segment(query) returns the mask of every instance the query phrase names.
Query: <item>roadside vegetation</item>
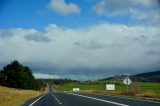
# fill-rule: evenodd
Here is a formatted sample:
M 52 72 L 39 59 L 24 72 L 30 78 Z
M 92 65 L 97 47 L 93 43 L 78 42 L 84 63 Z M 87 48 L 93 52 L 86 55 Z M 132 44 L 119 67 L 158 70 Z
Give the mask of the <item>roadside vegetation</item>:
M 0 106 L 20 106 L 26 102 L 27 100 L 38 96 L 46 92 L 43 91 L 43 92 L 32 90 L 24 90 L 12 88 L 1 86 L 0 87 Z
M 32 71 L 29 67 L 25 66 L 24 66 L 17 61 L 15 60 L 9 64 L 3 67 L 3 68 L 0 72 L 0 106 L 20 106 L 26 102 L 28 100 L 32 98 L 36 97 L 45 93 L 46 91 L 46 83 L 45 83 L 34 78 L 33 74 L 32 76 Z
M 14 88 L 27 89 L 36 90 L 40 90 L 44 88 L 45 88 L 46 84 L 40 81 L 36 80 L 32 74 L 32 70 L 27 66 L 24 66 L 17 61 L 16 60 L 14 61 L 9 64 L 5 66 L 4 67 L 0 72 L 0 85 L 1 85 Z
M 129 90 L 127 94 L 126 88 L 126 84 L 125 86 L 122 81 L 95 81 L 93 82 L 89 82 L 75 83 L 71 83 L 62 85 L 58 85 L 56 90 L 62 92 L 72 92 L 73 88 L 80 88 L 80 92 L 91 93 L 103 94 L 118 95 L 123 95 L 135 97 L 148 98 L 146 99 L 152 98 L 154 100 L 160 100 L 160 83 L 144 82 L 134 82 L 129 86 Z M 106 84 L 108 84 L 109 83 L 113 83 L 117 86 L 115 88 L 116 90 L 114 91 L 106 91 Z M 139 85 L 139 90 L 136 91 L 132 90 L 131 86 L 132 84 L 136 84 Z

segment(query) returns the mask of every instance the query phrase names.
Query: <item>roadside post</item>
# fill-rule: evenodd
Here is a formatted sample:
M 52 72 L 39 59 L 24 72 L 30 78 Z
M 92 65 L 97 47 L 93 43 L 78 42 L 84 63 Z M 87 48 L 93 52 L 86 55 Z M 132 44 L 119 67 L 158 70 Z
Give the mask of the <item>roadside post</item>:
M 128 95 L 128 87 L 132 82 L 129 77 L 126 77 L 123 81 L 123 82 L 126 86 L 127 93 Z

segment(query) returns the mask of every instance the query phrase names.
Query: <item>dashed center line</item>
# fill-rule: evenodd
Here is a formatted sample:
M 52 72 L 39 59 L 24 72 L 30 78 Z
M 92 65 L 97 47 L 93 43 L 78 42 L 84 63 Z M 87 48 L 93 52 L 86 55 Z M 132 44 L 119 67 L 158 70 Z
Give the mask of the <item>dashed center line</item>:
M 60 103 L 59 101 L 59 105 L 62 105 L 61 101 Z
M 57 101 L 59 105 L 63 105 L 64 106 L 60 101 L 60 100 L 56 98 L 58 97 L 55 97 L 52 93 L 53 98 Z

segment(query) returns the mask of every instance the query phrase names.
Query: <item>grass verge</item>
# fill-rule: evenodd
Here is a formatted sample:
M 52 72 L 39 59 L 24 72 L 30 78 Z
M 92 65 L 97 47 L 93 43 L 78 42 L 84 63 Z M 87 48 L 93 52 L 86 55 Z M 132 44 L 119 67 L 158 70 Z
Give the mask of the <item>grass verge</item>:
M 26 102 L 26 101 L 30 99 L 38 96 L 46 92 L 42 92 L 31 90 L 23 90 L 11 88 L 0 86 L 0 106 L 20 106 Z
M 90 93 L 103 94 L 112 95 L 117 96 L 115 95 L 124 96 L 128 96 L 134 98 L 148 99 L 151 100 L 160 101 L 160 83 L 156 83 L 142 82 L 135 82 L 138 83 L 140 86 L 140 90 L 138 92 L 134 92 L 130 89 L 129 88 L 129 92 L 127 95 L 126 90 L 126 86 L 121 82 L 117 82 L 115 83 L 116 87 L 116 90 L 114 91 L 106 91 L 106 83 L 109 83 L 107 82 L 93 82 L 89 84 L 85 83 L 72 83 L 63 85 L 59 85 L 56 90 L 62 92 L 72 92 L 72 89 L 75 88 L 80 88 L 80 92 L 86 93 Z

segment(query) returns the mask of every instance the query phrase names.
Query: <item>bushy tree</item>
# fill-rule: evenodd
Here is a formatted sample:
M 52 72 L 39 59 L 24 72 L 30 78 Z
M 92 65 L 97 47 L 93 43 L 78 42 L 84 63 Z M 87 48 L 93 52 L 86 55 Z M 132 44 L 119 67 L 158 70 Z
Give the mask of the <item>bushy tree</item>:
M 0 84 L 5 86 L 17 88 L 26 89 L 33 89 L 38 90 L 45 86 L 45 84 L 41 82 L 36 80 L 32 74 L 32 70 L 29 67 L 25 66 L 24 66 L 21 64 L 16 60 L 12 62 L 4 67 L 3 70 L 0 71 Z

